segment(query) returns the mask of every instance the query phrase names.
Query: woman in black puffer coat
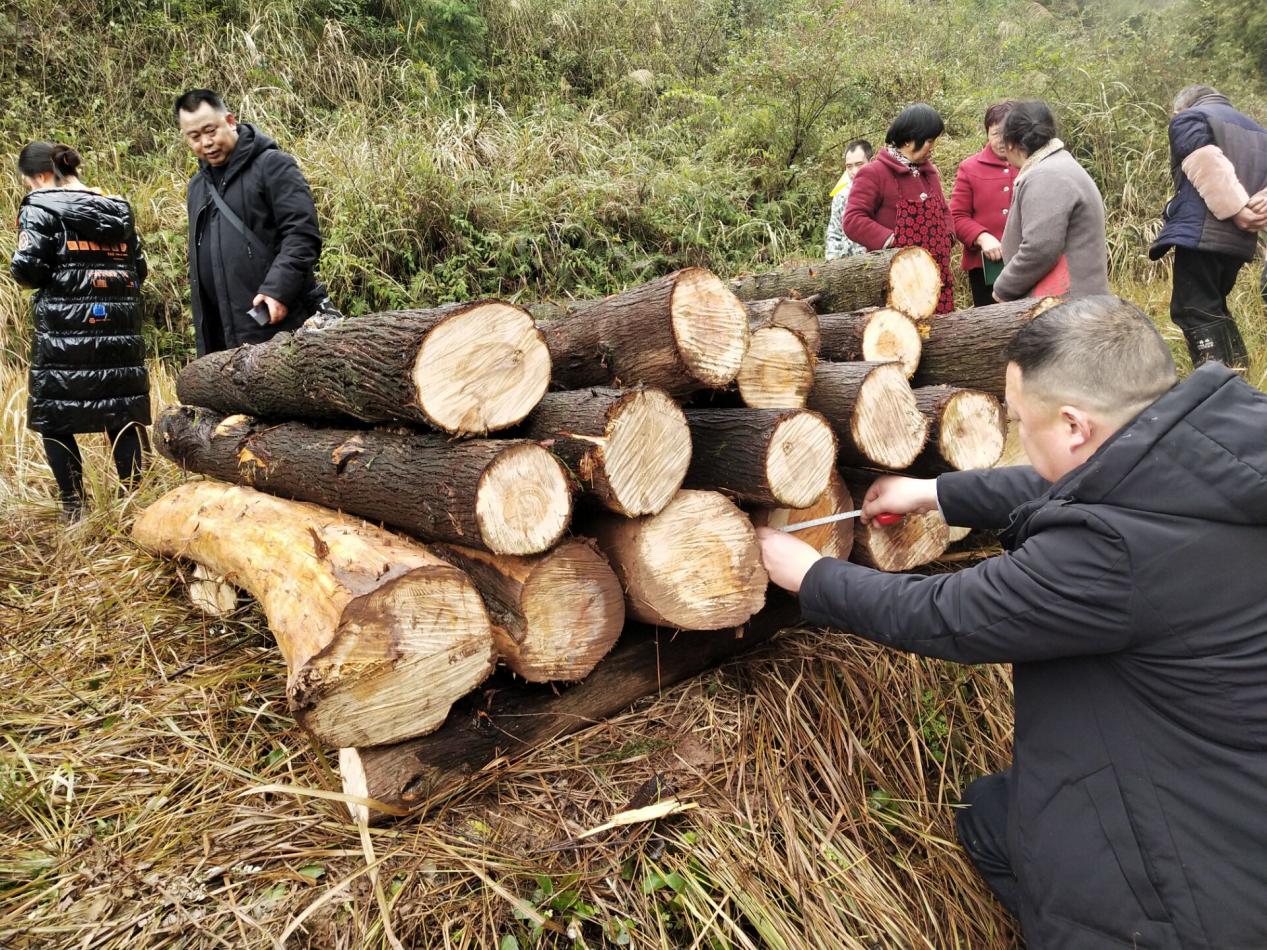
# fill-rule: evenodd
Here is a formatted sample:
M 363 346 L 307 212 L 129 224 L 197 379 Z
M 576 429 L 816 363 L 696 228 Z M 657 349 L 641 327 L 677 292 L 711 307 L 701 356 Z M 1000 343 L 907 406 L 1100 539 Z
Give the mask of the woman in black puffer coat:
M 29 192 L 20 206 L 18 246 L 10 268 L 18 283 L 34 289 L 35 334 L 31 350 L 27 425 L 41 435 L 68 519 L 78 518 L 82 509 L 84 466 L 74 433 L 106 432 L 121 481 L 130 488 L 140 478 L 146 426 L 150 421 L 149 387 L 141 329 L 140 286 L 148 273 L 129 204 L 123 198 L 103 195 L 82 185 L 76 174 L 81 156 L 68 146 L 39 142 L 28 144 L 19 155 L 18 169 Z

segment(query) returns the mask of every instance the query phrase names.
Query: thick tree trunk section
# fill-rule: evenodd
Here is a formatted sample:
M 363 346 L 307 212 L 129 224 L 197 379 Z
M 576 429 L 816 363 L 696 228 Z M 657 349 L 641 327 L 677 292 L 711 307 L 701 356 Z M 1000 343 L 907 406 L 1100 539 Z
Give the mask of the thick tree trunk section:
M 843 362 L 869 361 L 874 362 L 898 361 L 908 379 L 913 376 L 920 361 L 922 346 L 922 338 L 914 320 L 901 311 L 888 307 L 876 307 L 849 313 L 822 314 L 819 319 L 821 336 L 820 355 L 824 361 Z
M 808 345 L 798 333 L 784 327 L 770 325 L 757 329 L 752 333 L 749 347 L 737 377 L 737 387 L 745 405 L 757 409 L 803 408 L 813 384 L 813 370 L 815 359 Z
M 1024 299 L 958 311 L 941 316 L 932 321 L 914 381 L 916 386 L 950 385 L 979 390 L 1004 399 L 1007 348 L 1018 331 L 1036 316 L 1058 303 L 1058 297 Z
M 923 248 L 905 247 L 824 261 L 797 268 L 747 276 L 731 281 L 730 287 L 741 300 L 749 301 L 779 297 L 804 298 L 818 294 L 817 309 L 822 313 L 848 312 L 876 306 L 894 307 L 918 319 L 931 316 L 935 311 L 941 290 L 941 278 L 935 259 Z
M 639 628 L 626 631 L 618 646 L 582 681 L 568 688 L 526 687 L 500 688 L 497 678 L 454 707 L 443 727 L 432 735 L 387 747 L 340 750 L 340 769 L 345 793 L 383 803 L 391 809 L 419 813 L 465 783 L 488 774 L 486 768 L 491 762 L 514 759 L 555 739 L 607 720 L 642 698 L 655 695 L 726 660 L 751 650 L 800 620 L 796 601 L 781 593 L 744 628 L 734 628 L 704 636 Z M 387 813 L 352 804 L 353 817 L 377 823 L 391 818 Z
M 733 381 L 741 366 L 749 336 L 747 311 L 719 279 L 703 268 L 686 268 L 584 307 L 543 326 L 553 363 L 554 381 L 562 389 L 609 385 L 628 387 L 640 384 L 658 387 L 678 397 L 702 388 L 719 388 Z
M 336 746 L 389 744 L 434 730 L 442 723 L 452 702 L 484 681 L 495 660 L 491 625 L 480 595 L 467 576 L 420 545 L 353 518 L 314 505 L 282 500 L 247 488 L 200 480 L 173 489 L 139 515 L 132 536 L 140 546 L 166 556 L 191 559 L 224 581 L 249 592 L 259 601 L 289 669 L 287 695 L 294 716 L 322 742 Z
M 183 468 L 288 498 L 312 502 L 387 524 L 429 541 L 451 541 L 500 553 L 522 555 L 540 553 L 555 544 L 569 525 L 571 511 L 571 487 L 566 469 L 546 448 L 527 441 L 495 440 L 448 441 L 444 436 L 394 431 L 315 428 L 298 422 L 268 423 L 241 415 L 226 417 L 208 410 L 172 406 L 156 421 L 156 448 Z
M 750 329 L 754 332 L 766 326 L 783 327 L 796 333 L 804 340 L 812 355 L 818 356 L 820 343 L 819 317 L 810 301 L 784 297 L 749 301 L 746 305 L 750 321 Z
M 506 428 L 523 420 L 548 388 L 551 372 L 549 354 L 540 331 L 524 309 L 497 300 L 448 305 L 431 310 L 388 312 L 357 318 L 315 319 L 293 333 L 283 333 L 267 342 L 207 355 L 186 366 L 177 379 L 177 394 L 184 404 L 263 417 L 311 419 L 351 418 L 365 422 L 409 421 L 458 435 L 481 434 Z
M 994 466 L 1003 451 L 1006 431 L 1003 409 L 998 399 L 988 393 L 948 386 L 933 386 L 914 389 L 917 405 L 929 423 L 929 443 L 910 469 L 912 474 L 935 475 L 951 471 L 986 468 Z
M 741 501 L 768 506 L 802 507 L 810 504 L 825 492 L 836 461 L 837 441 L 828 422 L 817 413 L 806 410 L 752 409 L 698 409 L 686 411 L 694 449 L 685 484 L 688 488 L 722 492 Z
M 944 553 L 949 544 L 948 525 L 936 510 L 922 514 L 909 514 L 896 524 L 884 527 L 873 521 L 867 525 L 862 524 L 860 518 L 856 523 L 851 559 L 857 563 L 886 572 L 903 572 L 935 560 Z M 850 492 L 860 505 L 875 477 L 874 473 L 848 471 L 845 476 Z
M 547 553 L 532 557 L 499 556 L 469 548 L 441 545 L 436 552 L 466 572 L 481 593 L 493 623 L 493 633 L 498 655 L 518 675 L 529 682 L 574 681 L 584 678 L 614 645 L 625 623 L 624 595 L 617 577 L 602 554 L 587 540 L 569 539 Z
M 796 509 L 784 508 L 765 508 L 754 511 L 752 517 L 755 525 L 776 528 L 855 510 L 856 506 L 841 476 L 833 469 L 827 489 L 811 506 Z M 856 518 L 798 530 L 794 536 L 810 545 L 822 555 L 848 560 L 853 544 Z
M 762 607 L 768 582 L 750 520 L 730 500 L 714 492 L 682 490 L 661 513 L 636 519 L 602 516 L 589 527 L 625 589 L 627 615 L 653 625 L 695 630 L 719 630 L 743 623 Z
M 562 459 L 591 496 L 616 513 L 629 517 L 658 513 L 680 489 L 693 451 L 686 419 L 678 405 L 660 389 L 589 389 L 546 394 L 527 421 L 523 432 L 528 438 L 547 444 Z
M 927 438 L 927 422 L 919 410 L 909 384 L 898 363 L 859 362 L 855 363 L 819 363 L 815 369 L 815 383 L 807 406 L 827 418 L 840 440 L 840 457 L 845 463 L 891 469 L 904 469 L 913 462 L 924 446 Z

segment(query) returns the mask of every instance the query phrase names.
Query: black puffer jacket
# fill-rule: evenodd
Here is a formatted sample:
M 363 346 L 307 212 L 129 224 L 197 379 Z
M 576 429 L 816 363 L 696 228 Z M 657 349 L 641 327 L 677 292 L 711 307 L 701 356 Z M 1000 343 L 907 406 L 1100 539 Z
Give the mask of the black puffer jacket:
M 942 510 L 950 524 L 1003 528 L 1007 553 L 958 573 L 933 576 L 888 575 L 826 557 L 813 565 L 799 594 L 804 615 L 902 650 L 969 663 L 1010 662 L 1014 664 L 1015 744 L 1010 788 L 1008 847 L 1019 885 L 1021 921 L 1030 950 L 1109 950 L 1130 947 L 1152 950 L 1260 950 L 1267 946 L 1267 440 L 1267 398 L 1219 363 L 1209 363 L 1153 403 L 1082 465 L 1051 486 L 1025 467 L 954 473 L 936 482 Z
M 279 149 L 275 141 L 248 123 L 238 124 L 239 139 L 225 167 L 220 189 L 222 199 L 269 250 L 263 255 L 218 212 L 211 197 L 212 175 L 204 162 L 188 184 L 187 201 L 189 224 L 189 269 L 197 355 L 270 339 L 279 332 L 296 329 L 319 308 L 327 293 L 314 274 L 323 244 L 315 207 L 308 184 L 293 157 Z M 261 293 L 285 303 L 290 313 L 278 324 L 261 327 L 248 316 L 255 296 Z M 198 259 L 200 242 L 210 249 L 215 286 L 200 286 Z
M 84 190 L 44 189 L 30 193 L 20 205 L 18 246 L 10 268 L 19 284 L 37 289 L 34 304 L 35 332 L 30 359 L 28 427 L 43 433 L 71 433 L 118 429 L 131 422 L 150 423 L 149 385 L 141 329 L 140 286 L 148 273 L 129 205 L 124 199 Z

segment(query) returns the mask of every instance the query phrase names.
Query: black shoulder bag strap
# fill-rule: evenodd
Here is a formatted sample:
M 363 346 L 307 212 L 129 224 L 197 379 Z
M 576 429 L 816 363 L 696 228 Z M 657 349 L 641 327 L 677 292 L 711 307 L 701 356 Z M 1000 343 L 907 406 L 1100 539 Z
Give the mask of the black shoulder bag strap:
M 274 250 L 263 242 L 241 219 L 226 203 L 213 182 L 208 177 L 208 185 L 212 200 L 220 213 L 231 226 L 236 230 L 261 257 L 271 260 L 275 255 Z

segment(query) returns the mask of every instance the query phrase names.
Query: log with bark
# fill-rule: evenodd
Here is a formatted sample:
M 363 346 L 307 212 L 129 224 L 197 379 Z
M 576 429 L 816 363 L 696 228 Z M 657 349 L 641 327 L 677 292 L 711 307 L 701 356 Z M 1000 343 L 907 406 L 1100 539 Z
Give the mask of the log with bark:
M 161 414 L 154 429 L 157 450 L 183 468 L 292 499 L 313 502 L 396 527 L 424 540 L 460 543 L 503 554 L 531 555 L 548 549 L 564 534 L 571 517 L 571 485 L 566 469 L 548 449 L 529 441 L 495 440 L 450 441 L 441 435 L 402 431 L 315 428 L 300 422 L 267 423 L 244 415 L 225 416 L 209 410 L 173 406 Z
M 855 510 L 856 506 L 843 480 L 837 471 L 833 470 L 826 491 L 808 507 L 794 509 L 788 508 L 764 508 L 754 511 L 752 517 L 755 525 L 776 528 Z M 797 531 L 794 536 L 808 544 L 824 556 L 848 559 L 853 546 L 855 519 L 848 519 Z
M 752 333 L 749 347 L 737 376 L 737 385 L 740 396 L 745 405 L 759 409 L 803 408 L 813 384 L 813 370 L 815 359 L 807 343 L 797 332 L 783 327 L 770 325 L 759 328 Z
M 690 461 L 692 447 L 686 419 L 678 405 L 662 390 L 646 388 L 624 390 L 596 387 L 581 390 L 547 393 L 527 421 L 522 433 L 528 438 L 547 444 L 569 467 L 589 495 L 614 512 L 629 517 L 658 513 L 679 491 Z
M 644 697 L 653 696 L 686 679 L 763 644 L 784 628 L 797 624 L 800 613 L 795 600 L 777 591 L 770 605 L 745 626 L 700 636 L 687 632 L 654 631 L 641 626 L 627 631 L 615 649 L 583 681 L 565 688 L 535 687 L 504 688 L 497 677 L 455 706 L 444 726 L 429 736 L 385 747 L 341 750 L 339 759 L 343 788 L 346 794 L 382 804 L 382 810 L 355 804 L 348 806 L 356 819 L 377 823 L 406 813 L 420 813 L 452 791 L 478 777 L 491 778 L 499 774 L 488 766 L 496 762 L 501 767 L 545 743 L 604 721 Z
M 688 488 L 721 492 L 739 500 L 766 506 L 805 507 L 823 494 L 835 465 L 838 444 L 830 425 L 820 414 L 808 410 L 744 409 L 698 409 L 686 410 L 694 449 L 685 484 Z
M 913 376 L 920 361 L 922 348 L 922 338 L 915 321 L 904 313 L 891 307 L 875 307 L 849 313 L 822 314 L 819 319 L 821 339 L 820 356 L 824 361 L 845 362 L 868 361 L 877 362 L 898 361 L 908 379 Z
M 732 501 L 715 492 L 682 490 L 660 514 L 634 519 L 603 515 L 584 529 L 595 537 L 625 589 L 627 615 L 653 625 L 698 630 L 717 630 L 743 623 L 762 607 L 768 582 L 751 522 Z
M 1007 348 L 1018 331 L 1033 318 L 1058 303 L 1059 297 L 1028 298 L 958 311 L 938 317 L 931 322 L 914 382 L 915 386 L 950 385 L 980 390 L 1002 399 L 1004 395 Z
M 905 247 L 818 262 L 806 266 L 747 276 L 731 281 L 730 287 L 741 300 L 749 301 L 779 297 L 806 298 L 818 294 L 817 309 L 822 313 L 848 312 L 875 306 L 895 307 L 917 319 L 931 316 L 935 311 L 941 290 L 940 272 L 932 255 L 920 247 Z
M 917 387 L 914 391 L 917 404 L 929 423 L 929 443 L 910 468 L 911 474 L 936 475 L 944 472 L 992 467 L 998 460 L 1004 447 L 1006 424 L 1002 407 L 998 399 L 988 393 L 948 386 Z
M 921 514 L 909 514 L 896 524 L 884 526 L 874 521 L 864 525 L 857 519 L 851 559 L 857 563 L 886 572 L 903 572 L 930 562 L 941 556 L 949 545 L 949 533 L 947 524 L 938 511 L 934 510 Z M 852 470 L 845 473 L 846 482 L 853 497 L 860 506 L 877 474 Z
M 927 422 L 920 412 L 906 377 L 898 363 L 859 362 L 855 363 L 818 363 L 815 369 L 815 382 L 807 406 L 821 413 L 831 424 L 839 439 L 841 459 L 850 464 L 900 470 L 911 464 L 923 448 L 927 438 Z
M 777 297 L 772 299 L 753 300 L 746 303 L 750 321 L 750 328 L 754 333 L 763 327 L 770 326 L 782 327 L 794 331 L 803 339 L 813 355 L 818 355 L 820 343 L 819 318 L 814 308 L 815 298 L 802 300 L 788 297 Z
M 315 318 L 293 333 L 283 333 L 266 342 L 210 354 L 188 364 L 176 379 L 179 401 L 224 412 L 276 418 L 317 419 L 351 418 L 365 422 L 409 421 L 458 435 L 481 434 L 513 426 L 524 419 L 550 385 L 551 360 L 541 333 L 525 309 L 498 300 L 446 305 L 430 310 L 386 312 L 357 318 Z
M 495 652 L 488 612 L 470 578 L 420 545 L 357 519 L 310 504 L 284 500 L 244 487 L 209 481 L 193 481 L 169 491 L 139 515 L 131 531 L 138 545 L 162 555 L 193 560 L 222 581 L 249 592 L 258 600 L 288 668 L 287 696 L 296 719 L 322 742 L 338 747 L 393 743 L 434 730 L 442 723 L 452 702 L 483 682 L 493 667 Z
M 499 657 L 518 675 L 529 682 L 574 681 L 584 678 L 617 641 L 625 622 L 624 596 L 618 580 L 605 558 L 588 539 L 571 538 L 544 554 L 531 557 L 502 556 L 460 546 L 438 545 L 435 552 L 464 571 L 480 591 L 492 620 L 494 640 Z
M 677 397 L 701 389 L 723 387 L 736 378 L 749 342 L 748 313 L 720 279 L 704 268 L 690 267 L 575 310 L 543 326 L 553 363 L 554 381 L 559 388 L 570 389 L 608 385 L 628 387 L 640 384 L 661 388 Z

